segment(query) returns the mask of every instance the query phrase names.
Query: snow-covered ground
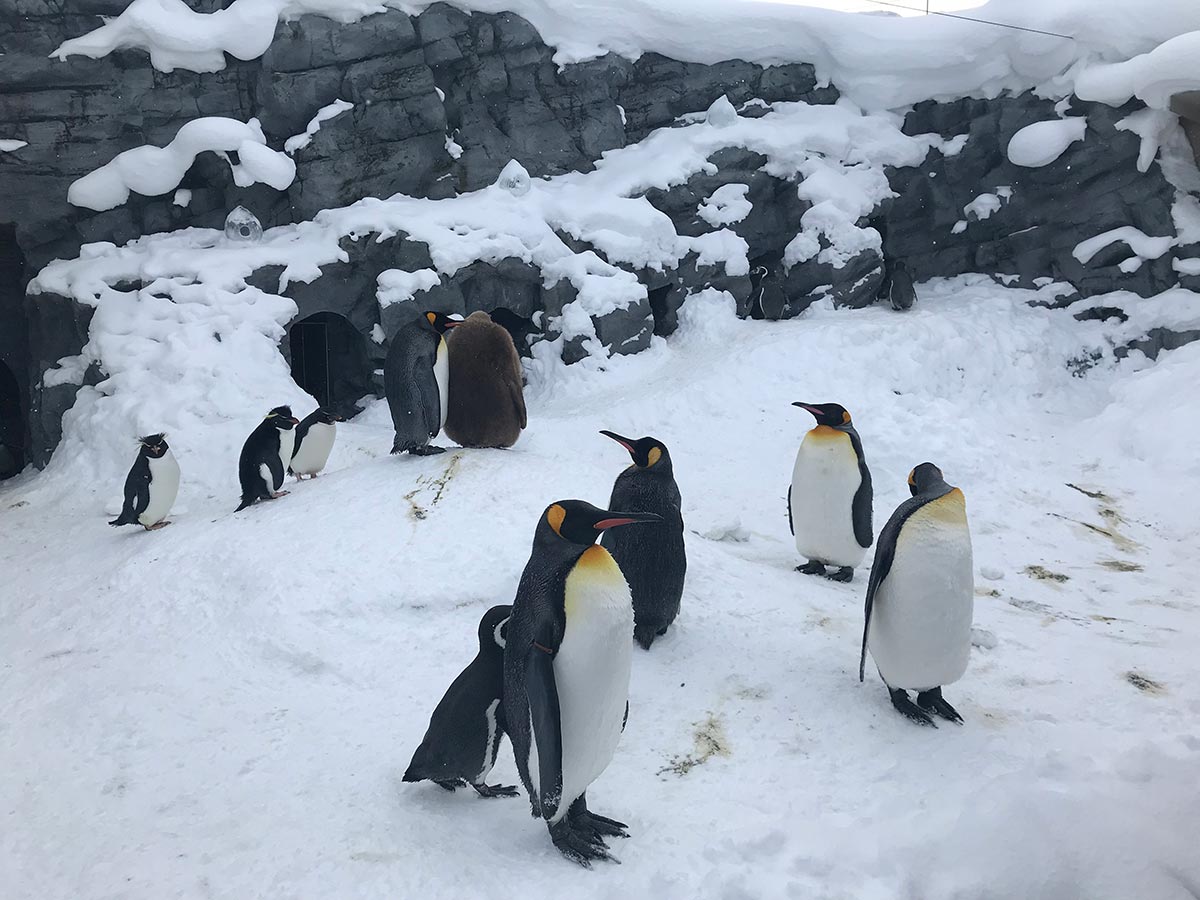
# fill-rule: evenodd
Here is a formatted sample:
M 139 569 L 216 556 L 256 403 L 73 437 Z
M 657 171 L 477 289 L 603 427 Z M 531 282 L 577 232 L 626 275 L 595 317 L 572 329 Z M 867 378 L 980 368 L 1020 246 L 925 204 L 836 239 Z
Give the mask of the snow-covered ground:
M 387 405 L 377 401 L 341 429 L 328 472 L 284 498 L 237 515 L 236 448 L 174 445 L 185 478 L 174 525 L 158 533 L 107 527 L 121 484 L 71 482 L 85 467 L 59 466 L 0 485 L 0 813 L 5 898 L 185 898 L 606 897 L 1005 898 L 1169 900 L 1200 895 L 1200 741 L 1196 638 L 1200 487 L 1194 394 L 1200 345 L 1117 365 L 1106 352 L 1081 378 L 1071 372 L 1105 345 L 1104 324 L 1025 304 L 1033 294 L 967 278 L 926 285 L 913 312 L 811 310 L 791 322 L 736 321 L 730 299 L 709 292 L 686 301 L 680 333 L 635 357 L 530 366 L 529 428 L 512 451 L 456 451 L 431 459 L 393 458 Z M 588 794 L 593 809 L 628 822 L 633 837 L 614 846 L 624 864 L 584 872 L 559 857 L 523 800 L 488 800 L 399 781 L 439 696 L 474 652 L 476 621 L 490 604 L 511 601 L 539 512 L 552 500 L 577 496 L 602 504 L 627 457 L 597 429 L 658 436 L 670 446 L 684 499 L 690 569 L 680 620 L 649 654 L 635 651 L 629 725 L 613 763 Z M 840 401 L 853 412 L 875 477 L 877 528 L 905 495 L 908 469 L 931 459 L 967 494 L 977 563 L 976 643 L 966 678 L 946 691 L 967 726 L 919 729 L 893 712 L 881 683 L 855 679 L 867 568 L 849 586 L 798 575 L 783 502 L 796 445 L 811 422 L 791 401 Z M 515 784 L 516 771 L 506 748 L 494 779 Z M 228 408 L 248 432 L 265 410 Z

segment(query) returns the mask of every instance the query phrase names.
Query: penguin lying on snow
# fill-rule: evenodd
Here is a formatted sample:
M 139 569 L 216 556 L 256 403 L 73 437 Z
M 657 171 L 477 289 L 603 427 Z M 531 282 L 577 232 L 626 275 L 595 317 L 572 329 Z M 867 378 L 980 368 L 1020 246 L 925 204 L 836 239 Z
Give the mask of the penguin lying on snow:
M 289 406 L 280 406 L 271 410 L 263 420 L 251 433 L 244 444 L 239 459 L 239 476 L 242 492 L 242 501 L 235 511 L 241 511 L 258 500 L 275 499 L 288 493 L 281 490 L 294 448 L 295 430 L 298 420 L 294 418 Z
M 836 581 L 849 582 L 872 541 L 872 484 L 861 441 L 848 412 L 837 403 L 813 404 L 797 402 L 792 404 L 808 411 L 817 419 L 817 425 L 806 434 L 797 454 L 788 496 L 789 521 L 798 551 L 810 562 L 796 569 L 806 574 L 826 574 L 826 565 L 838 566 L 838 571 L 828 577 Z
M 868 648 L 896 709 L 919 724 L 935 726 L 930 712 L 961 725 L 962 718 L 942 696 L 941 687 L 956 681 L 965 673 L 970 650 L 974 592 L 972 548 L 962 491 L 946 483 L 939 468 L 926 461 L 910 472 L 908 482 L 913 496 L 898 507 L 881 531 L 866 596 L 864 633 L 860 661 L 860 682 L 863 678 Z M 910 701 L 907 690 L 918 691 L 917 706 Z
M 331 411 L 324 408 L 319 408 L 299 422 L 295 430 L 294 444 L 288 472 L 295 475 L 297 480 L 302 480 L 305 475 L 315 478 L 326 465 L 336 437 L 336 422 L 345 421 L 342 417 Z
M 588 868 L 592 859 L 611 859 L 604 836 L 627 836 L 625 824 L 588 812 L 585 791 L 610 763 L 627 717 L 634 618 L 630 590 L 614 559 L 595 539 L 605 530 L 634 523 L 662 521 L 654 513 L 604 511 L 578 499 L 551 503 L 538 521 L 531 555 L 520 579 L 508 626 L 504 660 L 504 709 L 518 769 L 529 796 L 533 815 L 546 821 L 554 845 L 570 859 Z
M 179 466 L 162 433 L 145 436 L 139 439 L 139 453 L 127 476 L 124 488 L 124 505 L 118 518 L 108 523 L 113 526 L 140 524 L 147 530 L 156 530 L 171 524 L 166 518 L 177 496 L 180 474 Z
M 444 333 L 462 323 L 437 312 L 426 312 L 397 332 L 392 338 L 384 367 L 385 390 L 395 430 L 392 454 L 406 452 L 416 455 L 431 455 L 444 452 L 444 448 L 428 444 L 445 426 L 449 400 L 449 358 Z
M 679 612 L 686 570 L 686 559 L 680 492 L 674 478 L 671 458 L 665 444 L 650 436 L 635 440 L 607 431 L 599 432 L 622 445 L 631 455 L 634 464 L 617 476 L 609 502 L 609 508 L 655 513 L 662 517 L 663 522 L 632 530 L 621 529 L 605 532 L 600 543 L 612 554 L 630 587 L 635 618 L 634 639 L 648 651 L 656 637 L 664 634 Z
M 476 311 L 452 332 L 449 342 L 450 360 L 450 403 L 445 423 L 446 435 L 464 447 L 506 448 L 514 444 L 527 424 L 520 360 L 509 332 L 491 320 L 487 313 Z
M 517 796 L 516 786 L 486 785 L 486 778 L 493 767 L 506 726 L 502 704 L 504 632 L 512 607 L 506 604 L 488 609 L 478 627 L 479 653 L 453 682 L 435 709 L 424 737 L 403 777 L 404 782 L 430 780 L 449 791 L 469 783 L 482 798 Z

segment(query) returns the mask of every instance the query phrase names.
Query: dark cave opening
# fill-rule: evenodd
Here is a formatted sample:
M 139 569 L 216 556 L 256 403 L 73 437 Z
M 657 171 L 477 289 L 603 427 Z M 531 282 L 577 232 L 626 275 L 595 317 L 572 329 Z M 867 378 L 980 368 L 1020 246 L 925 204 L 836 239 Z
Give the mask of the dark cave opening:
M 327 407 L 348 418 L 358 412 L 357 403 L 363 396 L 374 392 L 373 365 L 369 357 L 366 339 L 345 317 L 333 312 L 318 312 L 292 324 L 289 330 L 290 365 L 293 378 L 299 386 L 314 397 L 321 406 Z
M 8 478 L 20 472 L 26 461 L 25 396 L 17 374 L 25 367 L 28 356 L 28 331 L 23 306 L 26 266 L 24 256 L 16 240 L 16 230 L 14 224 L 0 224 L 0 479 Z
M 21 395 L 16 377 L 10 368 L 0 361 L 0 480 L 11 477 L 19 473 L 24 467 L 24 425 L 22 411 Z

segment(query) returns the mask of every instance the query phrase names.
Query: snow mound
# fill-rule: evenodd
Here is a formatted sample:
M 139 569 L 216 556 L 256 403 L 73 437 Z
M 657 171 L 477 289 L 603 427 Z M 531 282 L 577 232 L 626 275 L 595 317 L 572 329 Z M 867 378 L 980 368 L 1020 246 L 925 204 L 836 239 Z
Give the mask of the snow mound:
M 1085 240 L 1076 245 L 1071 254 L 1082 264 L 1086 265 L 1099 251 L 1113 243 L 1119 241 L 1126 243 L 1140 259 L 1156 259 L 1163 255 L 1175 242 L 1174 236 L 1151 237 L 1132 226 L 1122 226 Z
M 1200 89 L 1200 73 L 1197 69 L 1196 60 L 1200 55 L 1200 30 L 1171 38 L 1148 52 L 1122 62 L 1091 66 L 1080 74 L 1076 81 L 1076 93 L 1081 99 L 1102 102 L 1116 108 L 1136 96 L 1152 109 L 1169 110 L 1172 96 L 1178 93 Z
M 727 96 L 722 95 L 711 104 L 705 115 L 705 121 L 713 127 L 722 128 L 735 124 L 738 118 L 738 113 Z
M 530 191 L 531 180 L 528 172 L 517 160 L 510 160 L 499 173 L 495 184 L 515 197 L 522 197 Z
M 288 155 L 293 155 L 297 151 L 306 147 L 311 143 L 312 138 L 321 128 L 322 124 L 353 108 L 354 104 L 337 98 L 333 103 L 323 106 L 308 123 L 304 132 L 289 138 L 285 141 L 284 150 Z
M 708 198 L 701 202 L 696 214 L 714 227 L 722 227 L 742 221 L 752 210 L 752 203 L 745 198 L 750 186 L 743 184 L 726 184 L 716 189 Z
M 1072 117 L 1034 123 L 1022 128 L 1013 135 L 1007 147 L 1007 158 L 1015 165 L 1032 168 L 1042 167 L 1056 161 L 1072 142 L 1083 140 L 1086 130 L 1086 117 Z
M 385 308 L 395 303 L 407 301 L 419 292 L 427 290 L 440 283 L 440 276 L 435 270 L 426 268 L 413 271 L 391 269 L 381 272 L 377 278 L 377 299 L 380 307 Z
M 735 58 L 765 65 L 809 62 L 821 83 L 835 83 L 847 96 L 869 109 L 893 109 L 924 100 L 1018 92 L 1036 87 L 1059 96 L 1070 94 L 1076 74 L 1094 62 L 1116 63 L 1147 52 L 1173 37 L 1200 29 L 1200 7 L 1191 0 L 1158 0 L 1152 16 L 1127 0 L 993 0 L 971 10 L 973 17 L 1018 27 L 996 27 L 950 17 L 869 16 L 791 4 L 730 2 L 726 0 L 621 0 L 620 4 L 577 1 L 550 3 L 543 0 L 450 0 L 451 5 L 468 12 L 514 12 L 532 23 L 547 44 L 556 48 L 555 61 L 560 65 L 596 58 L 610 51 L 634 60 L 650 50 L 683 61 L 711 64 Z M 270 46 L 278 20 L 312 13 L 347 23 L 391 8 L 415 15 L 433 4 L 424 0 L 238 0 L 211 14 L 196 14 L 180 0 L 134 0 L 124 12 L 90 33 L 64 42 L 52 55 L 62 60 L 72 55 L 99 57 L 121 48 L 145 49 L 155 67 L 167 72 L 177 67 L 208 73 L 225 67 L 225 52 L 239 59 L 256 58 Z
M 287 155 L 270 149 L 257 119 L 245 123 L 224 117 L 205 117 L 185 123 L 167 147 L 141 146 L 120 153 L 105 165 L 74 181 L 68 189 L 68 201 L 73 205 L 100 211 L 116 208 L 128 200 L 131 191 L 148 196 L 162 195 L 175 190 L 198 154 L 207 151 L 215 152 L 229 163 L 236 185 L 243 187 L 262 182 L 277 190 L 285 190 L 295 178 L 295 164 Z M 227 157 L 227 152 L 237 152 L 239 162 L 235 164 Z

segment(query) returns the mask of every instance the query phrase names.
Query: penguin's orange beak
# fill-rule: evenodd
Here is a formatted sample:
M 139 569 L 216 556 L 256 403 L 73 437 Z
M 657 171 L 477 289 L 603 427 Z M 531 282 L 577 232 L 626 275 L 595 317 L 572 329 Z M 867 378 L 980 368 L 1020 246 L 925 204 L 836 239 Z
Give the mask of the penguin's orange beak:
M 298 424 L 300 424 L 299 420 L 295 417 L 294 416 L 290 418 L 290 420 L 293 426 L 298 426 Z

